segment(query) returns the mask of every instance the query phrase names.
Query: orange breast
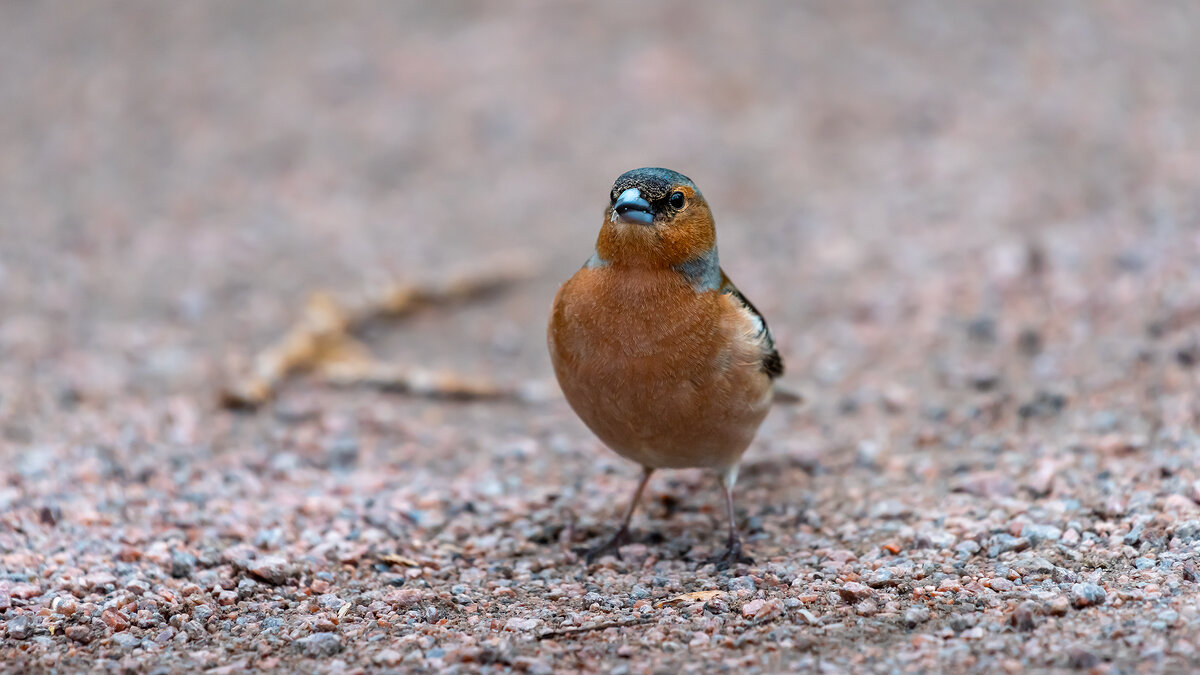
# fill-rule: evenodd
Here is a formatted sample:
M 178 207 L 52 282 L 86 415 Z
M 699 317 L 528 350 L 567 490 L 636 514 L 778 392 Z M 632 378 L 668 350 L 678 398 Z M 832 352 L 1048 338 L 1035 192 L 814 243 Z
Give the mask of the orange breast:
M 638 268 L 599 267 L 582 269 L 561 288 L 554 302 L 548 333 L 551 361 L 568 402 L 585 423 L 608 446 L 629 459 L 654 468 L 710 467 L 723 468 L 737 464 L 769 408 L 772 392 L 770 380 L 760 367 L 761 349 L 752 320 L 732 299 L 715 291 L 696 293 L 685 279 L 675 271 Z

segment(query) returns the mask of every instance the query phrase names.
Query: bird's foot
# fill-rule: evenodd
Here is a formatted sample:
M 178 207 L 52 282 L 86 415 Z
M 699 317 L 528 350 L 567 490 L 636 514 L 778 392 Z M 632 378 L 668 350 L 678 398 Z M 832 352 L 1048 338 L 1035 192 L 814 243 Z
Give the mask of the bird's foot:
M 740 539 L 731 539 L 723 553 L 712 556 L 704 562 L 714 564 L 717 570 L 725 570 L 730 568 L 739 564 L 754 564 L 754 560 L 743 553 L 742 547 Z
M 583 552 L 584 558 L 588 565 L 608 554 L 612 554 L 616 559 L 621 560 L 620 547 L 629 542 L 629 532 L 627 528 L 622 527 L 613 536 L 602 543 L 594 547 Z

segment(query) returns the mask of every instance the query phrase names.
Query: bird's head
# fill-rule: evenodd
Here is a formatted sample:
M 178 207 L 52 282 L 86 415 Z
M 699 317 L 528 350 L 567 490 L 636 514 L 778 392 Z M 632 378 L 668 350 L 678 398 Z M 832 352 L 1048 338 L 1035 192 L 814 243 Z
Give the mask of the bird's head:
M 689 178 L 672 170 L 660 168 L 641 168 L 626 172 L 617 178 L 610 193 L 610 200 L 597 244 L 597 254 L 602 260 L 622 264 L 657 267 L 675 267 L 715 249 L 716 239 L 713 217 L 705 198 Z

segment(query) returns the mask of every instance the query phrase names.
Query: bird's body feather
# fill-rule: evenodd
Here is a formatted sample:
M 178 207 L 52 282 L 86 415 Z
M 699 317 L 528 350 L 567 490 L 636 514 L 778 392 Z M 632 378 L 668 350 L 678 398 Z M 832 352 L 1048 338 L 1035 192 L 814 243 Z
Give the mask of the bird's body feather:
M 753 316 L 759 327 L 758 335 L 763 345 L 762 368 L 772 380 L 784 374 L 784 363 L 775 346 L 774 340 L 766 321 L 762 314 L 732 282 L 722 269 L 720 271 L 721 282 L 720 287 L 721 292 L 732 296 Z
M 762 365 L 775 353 L 764 323 L 741 294 L 714 290 L 696 294 L 687 279 L 672 269 L 659 270 L 608 266 L 582 269 L 562 287 L 555 301 L 549 332 L 550 356 L 566 397 L 585 424 L 613 450 L 632 460 L 653 468 L 708 467 L 722 469 L 737 463 L 771 405 L 772 391 L 770 371 Z
M 730 519 L 727 551 L 715 560 L 720 565 L 745 562 L 734 518 L 733 488 L 741 458 L 771 406 L 774 380 L 784 369 L 765 319 L 720 269 L 714 223 L 709 205 L 689 178 L 668 169 L 645 168 L 623 173 L 614 183 L 593 256 L 556 294 L 548 328 L 548 346 L 555 373 L 568 402 L 584 422 L 610 449 L 643 466 L 643 477 L 615 536 L 587 554 L 589 560 L 607 551 L 616 551 L 628 535 L 629 520 L 654 469 L 699 467 L 718 470 Z

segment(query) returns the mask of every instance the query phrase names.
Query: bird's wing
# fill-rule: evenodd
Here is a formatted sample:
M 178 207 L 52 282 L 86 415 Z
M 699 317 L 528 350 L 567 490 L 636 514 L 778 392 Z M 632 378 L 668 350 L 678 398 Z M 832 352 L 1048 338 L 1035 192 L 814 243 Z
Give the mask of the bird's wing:
M 764 371 L 770 378 L 775 379 L 784 373 L 784 363 L 776 348 L 772 335 L 765 319 L 757 309 L 749 300 L 734 284 L 724 272 L 720 269 L 721 279 L 720 292 L 731 296 L 748 311 L 755 318 L 759 325 L 758 335 L 762 341 L 763 353 L 761 365 Z

